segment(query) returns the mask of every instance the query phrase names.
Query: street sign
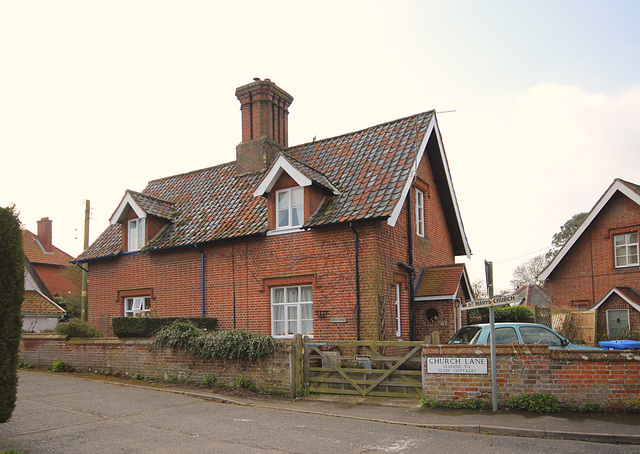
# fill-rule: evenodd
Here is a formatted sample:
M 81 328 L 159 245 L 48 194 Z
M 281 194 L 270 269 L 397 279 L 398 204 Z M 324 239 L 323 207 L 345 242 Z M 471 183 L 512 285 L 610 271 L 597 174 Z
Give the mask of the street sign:
M 522 303 L 524 299 L 518 297 L 514 295 L 507 295 L 505 296 L 497 297 L 465 302 L 461 310 L 479 309 L 478 308 L 501 306 L 510 304 L 517 305 Z

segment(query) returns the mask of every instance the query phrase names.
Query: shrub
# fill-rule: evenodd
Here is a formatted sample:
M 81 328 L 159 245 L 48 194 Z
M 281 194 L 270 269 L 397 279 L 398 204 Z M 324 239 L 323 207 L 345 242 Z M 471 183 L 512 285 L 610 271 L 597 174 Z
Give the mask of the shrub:
M 236 378 L 234 386 L 234 389 L 238 390 L 239 389 L 248 390 L 252 391 L 255 390 L 255 386 L 251 379 L 247 378 L 242 375 L 241 375 Z
M 102 337 L 102 333 L 88 322 L 83 321 L 79 319 L 72 319 L 67 322 L 58 323 L 55 329 L 56 333 L 70 337 L 83 338 Z
M 17 391 L 18 352 L 22 326 L 21 307 L 24 296 L 24 257 L 21 226 L 16 209 L 12 206 L 5 208 L 0 208 L 0 288 L 2 292 L 2 301 L 0 305 L 0 424 L 8 421 L 11 417 L 15 406 Z
M 20 360 L 18 365 L 20 369 L 21 368 L 30 369 L 34 367 L 32 364 L 26 361 L 22 360 Z
M 124 337 L 147 338 L 152 337 L 164 327 L 169 325 L 177 320 L 190 321 L 197 326 L 208 331 L 214 331 L 217 326 L 217 319 L 210 317 L 193 317 L 189 318 L 175 317 L 116 317 L 112 319 L 112 327 L 114 334 L 118 337 Z
M 217 382 L 217 378 L 215 374 L 216 373 L 208 373 L 203 375 L 203 385 L 207 387 L 214 386 Z
M 428 407 L 433 408 L 440 407 L 458 409 L 466 409 L 481 410 L 485 408 L 485 403 L 480 400 L 465 400 L 443 401 L 439 401 L 433 398 L 429 398 L 424 395 L 420 400 L 420 408 L 426 408 Z
M 530 318 L 534 316 L 533 312 L 524 306 L 498 306 L 494 307 L 495 315 L 495 322 L 527 322 Z M 476 310 L 478 314 L 480 314 L 482 318 L 482 322 L 487 323 L 489 322 L 489 308 L 481 308 Z
M 213 358 L 241 359 L 251 361 L 271 354 L 283 345 L 282 341 L 276 340 L 267 335 L 251 333 L 243 330 L 217 331 L 207 331 L 197 327 L 189 321 L 177 320 L 170 325 L 162 328 L 153 339 L 152 349 L 156 350 L 166 347 L 181 348 L 202 360 Z
M 61 361 L 57 360 L 59 361 L 54 361 L 50 369 L 54 372 L 63 372 L 67 370 L 67 366 L 65 362 Z
M 547 393 L 537 394 L 529 394 L 525 393 L 518 396 L 513 396 L 509 398 L 508 405 L 510 409 L 518 409 L 536 413 L 554 413 L 559 411 L 559 403 L 557 397 Z

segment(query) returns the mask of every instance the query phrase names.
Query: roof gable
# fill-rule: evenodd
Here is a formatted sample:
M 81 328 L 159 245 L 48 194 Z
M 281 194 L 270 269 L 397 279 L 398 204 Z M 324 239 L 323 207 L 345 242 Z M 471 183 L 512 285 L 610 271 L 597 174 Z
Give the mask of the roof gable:
M 612 287 L 602 299 L 589 310 L 592 311 L 598 309 L 611 295 L 616 294 L 636 310 L 640 312 L 640 295 L 633 288 L 629 287 Z
M 174 204 L 170 202 L 144 194 L 135 191 L 127 190 L 123 198 L 115 211 L 110 218 L 110 223 L 114 224 L 122 221 L 127 211 L 127 208 L 131 208 L 136 214 L 137 218 L 145 218 L 149 215 L 171 220 L 174 208 Z
M 26 290 L 24 294 L 24 299 L 22 303 L 21 310 L 22 314 L 52 314 L 61 315 L 67 312 L 50 299 L 43 294 L 35 290 Z
M 640 186 L 630 183 L 620 179 L 615 179 L 614 181 L 592 209 L 584 220 L 550 263 L 538 277 L 541 280 L 546 280 L 572 247 L 577 242 L 593 221 L 615 194 L 619 191 L 640 206 Z

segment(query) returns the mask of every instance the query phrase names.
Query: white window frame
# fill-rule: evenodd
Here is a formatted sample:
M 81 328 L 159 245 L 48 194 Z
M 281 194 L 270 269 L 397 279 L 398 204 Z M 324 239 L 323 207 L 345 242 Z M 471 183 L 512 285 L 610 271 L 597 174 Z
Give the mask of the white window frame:
M 146 296 L 147 297 L 130 297 L 124 299 L 124 316 L 127 317 L 142 315 L 150 311 L 150 297 Z
M 639 251 L 638 232 L 627 233 L 618 235 L 614 235 L 614 260 L 615 268 L 623 268 L 637 266 L 639 265 Z M 624 250 L 624 255 L 618 256 L 618 250 Z M 619 264 L 619 258 L 624 260 L 624 264 Z M 622 243 L 618 244 L 618 240 L 622 240 Z
M 416 203 L 415 207 L 416 217 L 416 234 L 421 237 L 425 236 L 424 208 L 424 192 L 416 188 L 415 192 L 416 194 Z
M 293 187 L 276 191 L 275 204 L 275 218 L 276 230 L 296 230 L 304 224 L 304 187 Z M 280 224 L 280 217 L 281 211 L 287 211 L 287 224 Z M 299 195 L 301 199 L 301 204 L 293 206 L 292 204 L 294 195 Z M 280 202 L 280 196 L 286 194 L 287 198 L 287 205 L 281 207 Z M 298 223 L 294 224 L 292 223 L 294 209 L 296 210 L 298 215 Z
M 127 233 L 128 241 L 128 246 L 127 250 L 130 252 L 134 251 L 138 251 L 144 246 L 145 242 L 145 229 L 146 225 L 145 218 L 136 218 L 128 221 L 128 229 Z
M 396 329 L 396 337 L 401 337 L 401 284 L 395 284 L 395 307 Z
M 275 287 L 271 288 L 271 330 L 273 338 L 290 338 L 299 333 L 313 338 L 313 290 L 311 285 L 302 285 L 298 286 Z M 304 288 L 311 297 L 311 301 L 302 301 Z M 303 322 L 310 323 L 311 331 L 303 332 Z M 297 302 L 290 299 L 291 294 L 290 291 L 297 291 Z M 308 317 L 302 319 L 303 307 L 307 310 Z M 277 294 L 282 290 L 282 301 L 277 301 Z M 283 308 L 281 312 L 281 316 L 277 317 L 276 313 L 278 308 Z M 290 317 L 290 312 L 295 312 L 296 316 L 295 319 Z

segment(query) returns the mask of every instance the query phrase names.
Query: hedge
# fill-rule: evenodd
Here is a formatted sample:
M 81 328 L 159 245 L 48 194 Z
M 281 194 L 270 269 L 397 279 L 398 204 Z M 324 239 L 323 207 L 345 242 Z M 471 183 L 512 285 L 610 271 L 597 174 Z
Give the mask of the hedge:
M 24 297 L 24 256 L 21 226 L 16 209 L 12 206 L 7 208 L 0 208 L 0 423 L 4 423 L 11 418 L 15 405 L 17 394 L 17 386 L 18 352 L 22 326 L 21 307 Z
M 165 326 L 171 325 L 175 320 L 190 321 L 199 328 L 214 331 L 217 326 L 217 318 L 207 317 L 116 317 L 112 319 L 112 328 L 114 333 L 117 337 L 126 338 L 132 337 L 143 338 L 152 337 L 161 329 Z

